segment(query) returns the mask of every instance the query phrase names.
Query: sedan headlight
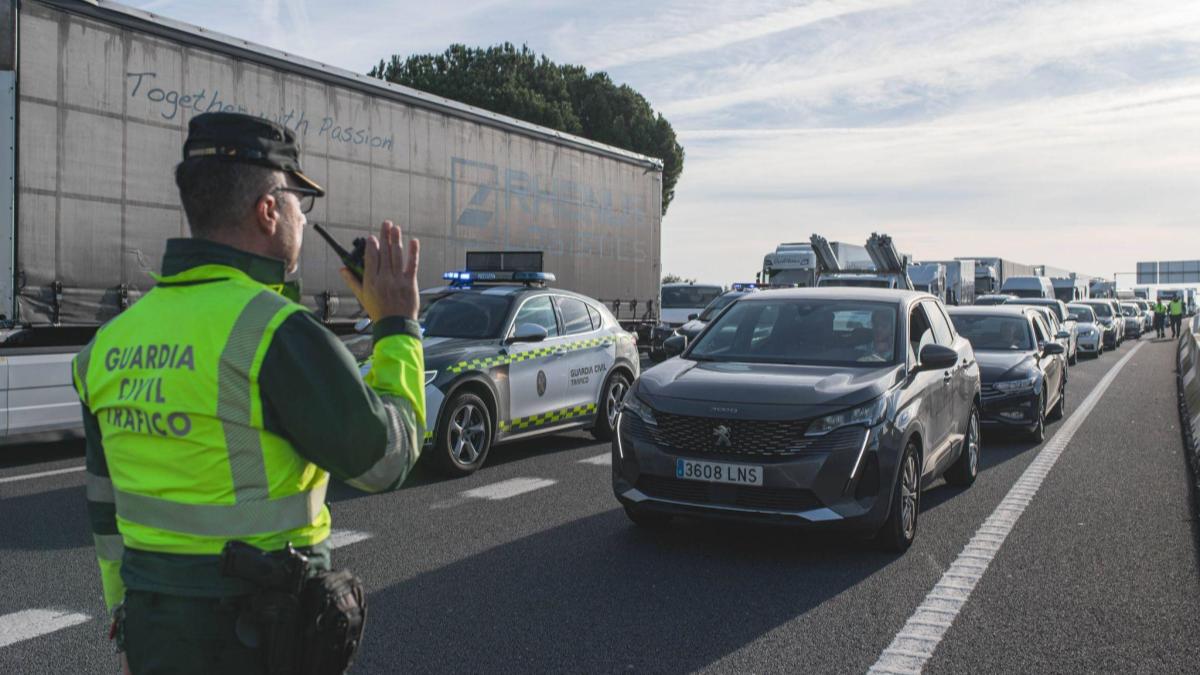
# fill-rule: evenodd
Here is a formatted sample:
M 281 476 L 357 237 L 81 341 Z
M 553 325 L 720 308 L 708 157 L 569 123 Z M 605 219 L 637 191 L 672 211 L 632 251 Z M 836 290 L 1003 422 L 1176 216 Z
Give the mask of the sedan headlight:
M 995 382 L 994 386 L 999 392 L 1010 393 L 1032 390 L 1036 382 L 1036 375 L 1021 379 Z
M 622 412 L 638 416 L 645 424 L 657 426 L 657 421 L 654 416 L 652 408 L 638 397 L 632 391 L 626 395 L 621 408 Z
M 873 426 L 882 422 L 887 408 L 887 396 L 882 396 L 864 405 L 816 419 L 809 426 L 806 435 L 822 435 L 846 426 L 856 425 Z
M 436 370 L 428 370 L 424 371 L 425 377 L 425 385 L 429 385 L 437 377 L 438 371 Z

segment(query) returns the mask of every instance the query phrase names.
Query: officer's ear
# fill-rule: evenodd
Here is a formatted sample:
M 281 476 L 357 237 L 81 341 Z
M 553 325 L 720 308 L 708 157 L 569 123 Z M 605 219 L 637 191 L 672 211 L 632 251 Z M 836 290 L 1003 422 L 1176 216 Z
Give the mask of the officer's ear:
M 254 208 L 256 224 L 263 233 L 268 236 L 274 236 L 279 223 L 280 207 L 278 194 L 274 192 L 268 192 L 259 197 Z

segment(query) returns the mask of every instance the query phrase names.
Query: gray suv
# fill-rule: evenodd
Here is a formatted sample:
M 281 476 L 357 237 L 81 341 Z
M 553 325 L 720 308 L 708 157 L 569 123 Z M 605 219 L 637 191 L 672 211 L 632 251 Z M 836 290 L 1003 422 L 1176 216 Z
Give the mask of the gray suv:
M 856 288 L 763 291 L 743 297 L 720 313 L 679 356 L 643 373 L 625 397 L 612 447 L 613 492 L 634 524 L 659 527 L 675 516 L 697 516 L 866 531 L 889 550 L 904 551 L 915 538 L 921 489 L 943 475 L 953 484 L 970 485 L 976 477 L 979 455 L 980 373 L 970 343 L 956 334 L 940 302 L 926 293 Z M 683 336 L 667 343 L 668 352 L 679 352 Z

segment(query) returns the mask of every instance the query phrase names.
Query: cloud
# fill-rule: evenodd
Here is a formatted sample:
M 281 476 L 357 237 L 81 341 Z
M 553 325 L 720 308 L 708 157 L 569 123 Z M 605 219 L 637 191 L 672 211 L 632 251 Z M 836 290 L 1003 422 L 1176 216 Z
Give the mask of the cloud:
M 657 59 L 682 56 L 697 52 L 721 49 L 732 44 L 753 40 L 792 30 L 823 21 L 856 13 L 905 4 L 909 0 L 845 0 L 839 3 L 828 0 L 818 0 L 804 6 L 787 8 L 738 20 L 728 21 L 716 16 L 712 24 L 688 33 L 662 39 L 650 39 L 647 44 L 627 47 L 589 60 L 589 65 L 595 68 L 608 68 Z M 621 28 L 608 33 L 628 34 L 627 29 Z

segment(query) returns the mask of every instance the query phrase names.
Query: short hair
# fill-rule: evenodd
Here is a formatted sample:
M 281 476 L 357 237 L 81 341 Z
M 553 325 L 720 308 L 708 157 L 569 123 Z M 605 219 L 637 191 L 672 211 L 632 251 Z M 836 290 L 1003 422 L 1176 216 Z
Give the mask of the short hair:
M 282 172 L 271 168 L 240 162 L 234 162 L 212 157 L 196 157 L 183 160 L 175 169 L 175 180 L 193 237 L 208 238 L 230 228 L 236 228 L 253 213 L 254 206 L 262 195 L 281 185 L 287 185 Z

